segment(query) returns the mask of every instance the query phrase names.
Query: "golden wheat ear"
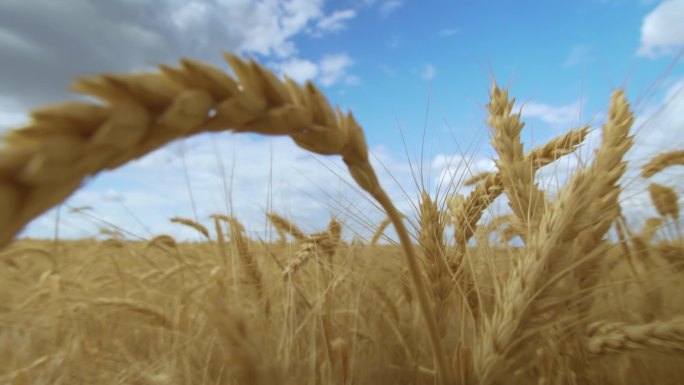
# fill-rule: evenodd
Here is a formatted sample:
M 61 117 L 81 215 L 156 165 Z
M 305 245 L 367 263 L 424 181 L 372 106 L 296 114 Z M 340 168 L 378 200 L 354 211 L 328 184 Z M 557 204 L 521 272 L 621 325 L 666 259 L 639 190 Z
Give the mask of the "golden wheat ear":
M 642 167 L 642 171 L 641 176 L 645 178 L 649 178 L 667 168 L 678 165 L 684 165 L 684 150 L 673 150 L 675 151 L 666 152 L 658 154 Z
M 4 138 L 0 151 L 0 248 L 6 246 L 29 221 L 64 200 L 80 187 L 86 177 L 95 175 L 104 170 L 113 169 L 142 156 L 176 139 L 207 131 L 223 131 L 250 132 L 268 135 L 289 135 L 301 148 L 323 155 L 340 155 L 354 180 L 384 208 L 396 229 L 404 249 L 422 313 L 426 322 L 440 380 L 448 384 L 451 377 L 414 249 L 400 214 L 380 185 L 374 170 L 369 161 L 368 149 L 362 129 L 351 114 L 332 108 L 322 93 L 311 82 L 301 86 L 286 78 L 284 82 L 254 61 L 246 61 L 227 53 L 226 58 L 235 73 L 235 78 L 212 66 L 184 58 L 178 68 L 162 66 L 159 72 L 121 75 L 103 75 L 77 79 L 72 86 L 73 91 L 101 100 L 103 104 L 67 103 L 38 109 L 31 113 L 31 121 L 27 126 L 10 131 Z
M 30 220 L 65 199 L 80 186 L 85 178 L 119 166 L 148 153 L 173 140 L 205 131 L 231 130 L 256 132 L 274 135 L 289 134 L 308 149 L 329 154 L 345 152 L 348 163 L 358 164 L 353 155 L 366 151 L 365 142 L 358 137 L 360 129 L 349 115 L 336 114 L 319 91 L 311 84 L 301 87 L 288 80 L 284 83 L 254 62 L 246 62 L 232 55 L 226 55 L 237 76 L 237 80 L 220 70 L 204 63 L 183 59 L 179 68 L 161 66 L 160 72 L 119 75 L 103 75 L 79 78 L 70 86 L 73 91 L 99 99 L 102 103 L 69 102 L 35 109 L 30 115 L 30 124 L 5 134 L 0 152 L 0 246 L 4 246 Z M 364 180 L 373 180 L 373 176 L 364 175 Z M 349 144 L 348 138 L 353 138 L 357 143 Z

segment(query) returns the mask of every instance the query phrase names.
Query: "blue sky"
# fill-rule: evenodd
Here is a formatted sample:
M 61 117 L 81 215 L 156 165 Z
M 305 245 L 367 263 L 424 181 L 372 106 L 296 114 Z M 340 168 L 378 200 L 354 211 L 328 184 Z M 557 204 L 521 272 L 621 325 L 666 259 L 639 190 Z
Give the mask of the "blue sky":
M 587 121 L 599 128 L 612 90 L 625 85 L 637 113 L 637 145 L 630 155 L 636 166 L 660 151 L 684 148 L 684 68 L 677 58 L 684 44 L 684 0 L 648 1 L 639 0 L 523 1 L 309 0 L 271 1 L 224 0 L 200 1 L 87 1 L 5 0 L 0 7 L 0 130 L 20 125 L 31 108 L 71 97 L 64 90 L 74 76 L 91 73 L 135 71 L 160 63 L 172 64 L 185 55 L 227 68 L 220 55 L 227 51 L 254 58 L 276 72 L 319 85 L 332 102 L 352 111 L 364 128 L 382 180 L 404 211 L 410 212 L 416 194 L 400 131 L 401 127 L 412 162 L 419 156 L 425 128 L 423 162 L 431 177 L 426 183 L 432 191 L 448 171 L 461 175 L 493 168 L 494 153 L 488 143 L 485 108 L 492 74 L 518 101 L 527 124 L 523 138 L 528 149 Z M 142 237 L 165 233 L 192 239 L 194 234 L 167 221 L 178 214 L 207 222 L 208 214 L 232 210 L 257 235 L 265 230 L 264 211 L 274 208 L 314 232 L 324 226 L 331 211 L 367 236 L 367 226 L 383 218 L 349 183 L 339 160 L 309 156 L 284 138 L 269 139 L 250 135 L 220 134 L 184 140 L 91 181 L 67 202 L 71 207 L 88 206 L 96 222 L 63 209 L 60 230 L 65 237 L 93 236 L 108 222 Z M 633 170 L 622 202 L 630 213 L 640 217 L 652 214 L 645 186 Z M 541 174 L 540 184 L 553 188 L 580 160 L 573 158 Z M 55 214 L 53 210 L 30 224 L 23 235 L 46 237 L 54 233 Z M 661 183 L 683 175 L 677 170 L 659 176 Z M 582 150 L 588 160 L 592 143 Z M 598 131 L 588 139 L 596 144 Z M 470 190 L 458 187 L 459 194 Z

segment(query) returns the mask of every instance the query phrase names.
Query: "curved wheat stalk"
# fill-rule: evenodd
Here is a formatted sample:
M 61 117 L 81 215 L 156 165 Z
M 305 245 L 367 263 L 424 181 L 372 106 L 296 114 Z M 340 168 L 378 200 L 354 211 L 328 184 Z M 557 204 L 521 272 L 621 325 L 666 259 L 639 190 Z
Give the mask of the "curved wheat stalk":
M 180 68 L 160 66 L 160 72 L 117 75 L 103 75 L 77 79 L 71 88 L 75 91 L 102 100 L 102 104 L 72 102 L 40 108 L 31 112 L 31 121 L 27 126 L 7 132 L 0 146 L 0 248 L 4 247 L 29 221 L 70 196 L 86 179 L 104 170 L 113 169 L 142 156 L 174 140 L 202 132 L 231 130 L 269 135 L 289 135 L 301 148 L 323 155 L 341 155 L 353 179 L 382 205 L 395 226 L 405 252 L 409 269 L 427 326 L 440 379 L 447 383 L 451 377 L 414 250 L 400 214 L 380 185 L 369 160 L 368 149 L 363 132 L 351 113 L 344 114 L 338 109 L 334 110 L 320 91 L 311 83 L 301 86 L 286 77 L 284 82 L 255 62 L 246 62 L 233 55 L 225 55 L 237 79 L 210 65 L 187 59 L 182 59 Z

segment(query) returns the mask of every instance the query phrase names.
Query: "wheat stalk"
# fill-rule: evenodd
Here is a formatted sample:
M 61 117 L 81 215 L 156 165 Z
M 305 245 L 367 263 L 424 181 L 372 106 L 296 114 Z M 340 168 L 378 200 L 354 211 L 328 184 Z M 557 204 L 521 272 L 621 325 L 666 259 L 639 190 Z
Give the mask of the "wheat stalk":
M 216 234 L 217 244 L 220 257 L 224 267 L 228 267 L 228 256 L 226 244 L 224 237 L 223 231 L 220 223 L 222 219 L 216 214 L 211 216 L 213 220 Z
M 377 227 L 372 236 L 370 241 L 370 245 L 376 245 L 384 233 L 386 229 L 391 223 L 391 222 L 390 218 L 385 218 Z

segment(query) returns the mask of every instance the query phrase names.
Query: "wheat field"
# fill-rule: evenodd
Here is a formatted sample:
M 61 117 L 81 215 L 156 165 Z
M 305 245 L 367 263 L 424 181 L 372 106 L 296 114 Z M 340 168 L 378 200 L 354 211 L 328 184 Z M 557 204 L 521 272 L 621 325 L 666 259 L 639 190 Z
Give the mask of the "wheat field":
M 635 227 L 622 213 L 620 201 L 627 152 L 633 145 L 634 113 L 622 89 L 612 93 L 598 148 L 556 192 L 546 191 L 534 180 L 537 171 L 582 147 L 591 127 L 585 125 L 526 152 L 520 137 L 524 124 L 507 91 L 493 82 L 486 113 L 498 171 L 477 175 L 464 183 L 475 186 L 470 195 L 421 193 L 416 222 L 407 227 L 407 213 L 400 213 L 383 189 L 370 162 L 364 133 L 352 114 L 333 109 L 317 86 L 281 79 L 257 63 L 226 54 L 234 76 L 212 66 L 184 58 L 178 67 L 161 66 L 157 72 L 77 78 L 72 89 L 102 102 L 68 102 L 36 109 L 31 113 L 31 122 L 4 135 L 0 152 L 0 384 L 341 384 L 681 384 L 684 379 L 684 247 L 676 186 L 652 183 L 648 190 L 658 215 Z M 202 222 L 175 216 L 170 221 L 197 231 L 203 242 L 182 242 L 164 234 L 144 241 L 131 241 L 113 233 L 105 240 L 12 240 L 34 218 L 67 198 L 89 177 L 132 161 L 174 140 L 210 130 L 290 136 L 300 148 L 317 154 L 341 156 L 355 182 L 383 208 L 387 215 L 369 241 L 347 241 L 348 226 L 332 216 L 328 227 L 310 234 L 275 211 L 267 215 L 279 238 L 271 241 L 250 238 L 239 219 L 219 212 Z M 638 166 L 645 181 L 666 168 L 684 166 L 684 151 L 675 149 Z M 483 215 L 500 195 L 511 211 L 486 221 Z M 383 232 L 392 225 L 399 241 L 382 242 Z

